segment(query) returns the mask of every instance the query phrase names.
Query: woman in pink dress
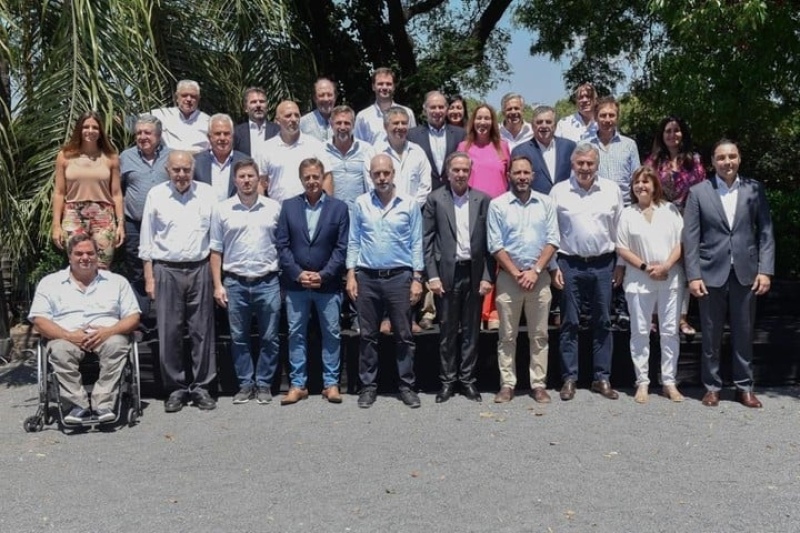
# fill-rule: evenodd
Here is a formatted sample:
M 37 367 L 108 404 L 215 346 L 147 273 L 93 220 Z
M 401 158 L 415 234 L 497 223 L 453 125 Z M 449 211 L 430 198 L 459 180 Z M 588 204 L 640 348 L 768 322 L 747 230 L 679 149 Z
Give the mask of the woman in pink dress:
M 467 131 L 467 138 L 458 145 L 457 149 L 467 153 L 472 161 L 472 168 L 469 185 L 477 190 L 484 192 L 493 199 L 508 191 L 508 180 L 507 176 L 510 157 L 510 152 L 507 142 L 501 139 L 495 110 L 488 104 L 483 103 L 475 109 L 469 121 Z M 486 322 L 487 329 L 494 330 L 500 328 L 495 303 L 495 292 L 494 290 L 484 298 L 482 309 L 482 320 Z
M 72 235 L 82 233 L 91 235 L 98 248 L 98 266 L 106 269 L 110 266 L 115 248 L 120 246 L 124 241 L 123 200 L 120 182 L 120 165 L 116 150 L 105 135 L 99 114 L 89 111 L 79 117 L 70 139 L 58 154 L 56 160 L 53 206 L 52 240 L 61 250 Z
M 668 116 L 661 121 L 654 139 L 652 152 L 646 159 L 644 164 L 654 169 L 658 175 L 665 200 L 674 204 L 682 214 L 690 187 L 704 180 L 706 176 L 706 172 L 699 155 L 692 151 L 691 134 L 688 126 L 682 118 L 675 116 Z M 680 320 L 680 332 L 688 337 L 693 337 L 697 332 L 687 321 L 688 308 L 690 295 L 687 288 L 682 301 Z

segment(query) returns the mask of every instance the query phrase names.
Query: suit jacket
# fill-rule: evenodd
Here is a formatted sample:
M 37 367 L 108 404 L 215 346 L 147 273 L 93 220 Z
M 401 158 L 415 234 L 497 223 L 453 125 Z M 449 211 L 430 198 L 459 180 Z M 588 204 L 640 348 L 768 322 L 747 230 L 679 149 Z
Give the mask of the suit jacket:
M 576 146 L 576 142 L 560 137 L 554 137 L 556 153 L 556 159 L 555 176 L 551 176 L 538 143 L 534 138 L 514 148 L 511 154 L 512 159 L 517 156 L 522 156 L 527 158 L 533 166 L 534 178 L 530 188 L 547 196 L 555 183 L 569 179 L 571 172 L 571 156 Z
M 249 121 L 244 122 L 236 125 L 234 132 L 234 150 L 241 152 L 249 156 L 252 156 L 251 149 Z M 280 126 L 273 122 L 267 120 L 265 124 L 265 140 L 269 139 L 277 135 L 280 131 Z
M 304 193 L 288 199 L 283 202 L 276 232 L 276 242 L 281 270 L 281 281 L 287 290 L 306 290 L 296 281 L 303 270 L 319 272 L 322 282 L 321 292 L 335 292 L 341 289 L 342 276 L 344 272 L 348 240 L 349 218 L 347 205 L 342 201 L 327 195 L 321 207 L 320 216 L 313 236 L 309 236 L 308 225 L 305 213 L 305 201 Z
M 423 209 L 423 246 L 425 267 L 428 279 L 439 277 L 446 292 L 453 288 L 456 259 L 457 233 L 454 202 L 450 186 L 437 188 L 429 194 Z M 477 288 L 481 280 L 493 282 L 495 270 L 495 260 L 489 252 L 487 242 L 487 216 L 490 200 L 489 196 L 477 190 L 469 188 L 469 224 L 470 228 L 471 272 L 473 285 Z
M 769 209 L 763 186 L 759 181 L 741 177 L 733 226 L 729 226 L 718 190 L 717 178 L 715 176 L 691 187 L 684 211 L 684 228 L 682 238 L 687 279 L 692 280 L 702 279 L 708 287 L 722 287 L 728 281 L 732 262 L 739 284 L 751 286 L 757 274 L 774 275 L 774 240 Z
M 201 182 L 211 185 L 212 182 L 211 177 L 212 162 L 214 157 L 210 151 L 203 151 L 194 155 L 195 162 L 193 180 Z M 229 189 L 228 196 L 229 197 L 236 193 L 234 166 L 238 161 L 249 157 L 245 154 L 234 150 L 232 153 L 233 157 L 230 167 Z
M 432 191 L 447 183 L 448 179 L 444 165 L 444 158 L 441 168 L 437 168 L 431 148 L 429 136 L 429 129 L 427 125 L 420 125 L 409 130 L 408 135 L 408 140 L 417 144 L 422 147 L 427 156 L 431 166 L 431 185 Z M 460 127 L 447 124 L 445 127 L 445 159 L 450 154 L 456 151 L 458 144 L 466 139 L 466 133 L 464 129 Z

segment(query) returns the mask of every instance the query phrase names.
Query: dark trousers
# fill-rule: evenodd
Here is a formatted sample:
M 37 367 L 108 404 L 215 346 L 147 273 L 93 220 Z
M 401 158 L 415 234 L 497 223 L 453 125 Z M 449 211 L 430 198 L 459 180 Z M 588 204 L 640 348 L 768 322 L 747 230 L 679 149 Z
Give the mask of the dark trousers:
M 126 217 L 124 222 L 125 236 L 124 246 L 125 248 L 125 264 L 128 275 L 128 280 L 131 285 L 140 308 L 142 318 L 147 317 L 150 311 L 150 300 L 145 291 L 144 285 L 143 262 L 138 256 L 139 251 L 140 233 L 141 222 L 130 219 Z
M 154 268 L 160 363 L 165 390 L 169 392 L 177 390 L 193 391 L 197 389 L 206 389 L 216 376 L 215 335 L 213 313 L 213 286 L 208 261 L 188 268 L 169 266 L 155 261 Z M 192 381 L 189 382 L 184 366 L 183 347 L 184 324 L 186 324 L 191 342 Z
M 578 341 L 580 302 L 583 297 L 589 304 L 591 315 L 591 329 L 593 333 L 593 380 L 609 380 L 612 356 L 612 337 L 609 310 L 611 301 L 613 273 L 616 257 L 613 252 L 587 261 L 581 258 L 573 256 L 559 255 L 558 264 L 564 278 L 565 287 L 561 295 L 561 307 L 562 319 L 560 335 L 560 345 L 562 364 L 562 377 L 564 381 L 578 381 Z
M 410 289 L 412 274 L 409 269 L 386 278 L 373 276 L 361 271 L 355 273 L 358 286 L 358 294 L 356 305 L 361 330 L 360 343 L 359 377 L 364 388 L 375 388 L 379 362 L 378 349 L 380 323 L 384 316 L 389 317 L 396 346 L 396 357 L 400 389 L 411 389 L 415 386 L 414 363 L 414 351 L 415 345 L 411 329 Z
M 719 373 L 720 365 L 720 350 L 726 315 L 730 310 L 730 331 L 731 335 L 733 380 L 737 389 L 751 392 L 753 384 L 752 361 L 753 328 L 755 317 L 756 297 L 750 286 L 740 284 L 732 268 L 727 282 L 721 287 L 707 287 L 708 295 L 698 299 L 702 337 L 702 357 L 701 376 L 704 386 L 710 391 L 719 391 L 723 384 Z
M 477 350 L 482 298 L 478 295 L 479 282 L 471 279 L 470 264 L 456 267 L 453 286 L 446 291 L 443 296 L 436 298 L 440 327 L 439 349 L 440 353 L 440 377 L 442 384 L 453 384 L 457 379 L 463 384 L 472 384 L 475 380 L 474 373 L 477 360 Z M 457 344 L 459 329 L 461 330 L 461 343 Z

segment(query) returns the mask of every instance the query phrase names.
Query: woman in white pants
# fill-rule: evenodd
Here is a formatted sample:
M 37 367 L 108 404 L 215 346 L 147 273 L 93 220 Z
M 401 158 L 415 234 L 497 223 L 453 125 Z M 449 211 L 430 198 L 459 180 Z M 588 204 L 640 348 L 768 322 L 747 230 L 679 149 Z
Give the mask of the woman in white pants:
M 683 220 L 677 208 L 672 204 L 664 200 L 660 180 L 651 167 L 642 167 L 633 172 L 631 194 L 632 205 L 623 210 L 617 233 L 617 253 L 626 263 L 624 287 L 630 313 L 631 323 L 630 350 L 636 374 L 636 389 L 635 399 L 636 403 L 646 403 L 648 399 L 651 318 L 654 312 L 659 316 L 658 326 L 661 344 L 661 379 L 664 395 L 677 403 L 683 399 L 675 384 L 679 347 L 678 325 L 684 282 L 683 268 L 680 263 Z

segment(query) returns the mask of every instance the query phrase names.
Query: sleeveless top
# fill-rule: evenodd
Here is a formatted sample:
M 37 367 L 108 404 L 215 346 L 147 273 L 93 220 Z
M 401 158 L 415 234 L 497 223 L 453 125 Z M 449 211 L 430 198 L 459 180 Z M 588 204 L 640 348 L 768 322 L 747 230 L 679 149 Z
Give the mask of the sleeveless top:
M 66 190 L 65 202 L 99 202 L 113 204 L 113 200 L 111 192 L 111 172 L 109 159 L 105 154 L 101 154 L 96 160 L 83 156 L 73 157 L 68 160 L 65 171 Z

